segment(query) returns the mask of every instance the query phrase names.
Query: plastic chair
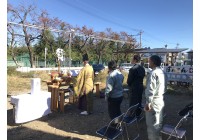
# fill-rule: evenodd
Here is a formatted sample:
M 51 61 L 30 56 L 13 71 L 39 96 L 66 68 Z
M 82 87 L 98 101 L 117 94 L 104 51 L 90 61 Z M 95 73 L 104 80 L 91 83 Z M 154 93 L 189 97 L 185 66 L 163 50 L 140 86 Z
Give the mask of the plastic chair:
M 116 139 L 119 135 L 122 135 L 122 139 L 124 139 L 123 134 L 122 121 L 124 117 L 124 113 L 119 116 L 110 121 L 109 124 L 97 130 L 96 133 L 97 134 L 103 137 L 102 138 L 101 140 L 104 138 L 107 138 L 108 140 L 112 140 Z
M 125 130 L 127 135 L 127 139 L 129 140 L 129 136 L 127 126 L 128 126 L 135 122 L 136 123 L 137 135 L 134 139 L 140 138 L 139 137 L 139 133 L 138 124 L 138 120 L 136 116 L 136 111 L 139 104 L 139 103 L 130 107 L 129 108 L 126 112 L 124 116 L 123 122 L 125 125 Z
M 177 139 L 182 139 L 184 136 L 185 140 L 186 140 L 186 136 L 185 133 L 186 135 L 186 130 L 181 128 L 180 128 L 184 120 L 187 120 L 188 117 L 191 116 L 191 112 L 190 111 L 180 119 L 176 126 L 168 125 L 170 124 L 165 124 L 160 132 L 163 134 L 169 135 L 170 136 L 166 139 L 168 140 L 173 137 L 175 137 Z

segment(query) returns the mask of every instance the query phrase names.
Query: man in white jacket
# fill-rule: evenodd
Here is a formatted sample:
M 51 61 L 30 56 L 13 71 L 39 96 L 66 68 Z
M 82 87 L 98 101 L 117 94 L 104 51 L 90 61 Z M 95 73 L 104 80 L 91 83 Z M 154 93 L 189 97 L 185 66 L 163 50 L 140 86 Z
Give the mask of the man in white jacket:
M 148 138 L 150 140 L 162 140 L 162 138 L 160 135 L 160 130 L 162 127 L 163 115 L 164 101 L 163 96 L 165 92 L 165 86 L 166 82 L 165 79 L 165 75 L 163 71 L 160 67 L 161 63 L 161 61 L 160 57 L 156 55 L 152 55 L 149 59 L 149 63 L 150 67 L 152 70 L 148 76 L 147 77 L 147 83 L 145 93 L 146 100 L 146 104 L 144 109 L 145 111 L 147 128 Z

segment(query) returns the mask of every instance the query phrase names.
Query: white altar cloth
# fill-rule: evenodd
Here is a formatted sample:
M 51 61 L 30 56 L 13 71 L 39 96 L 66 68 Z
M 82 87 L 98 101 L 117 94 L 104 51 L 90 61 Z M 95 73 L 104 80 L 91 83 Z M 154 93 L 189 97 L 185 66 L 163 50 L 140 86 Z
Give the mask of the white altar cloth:
M 15 105 L 14 106 L 13 110 L 14 108 L 15 123 L 22 123 L 34 120 L 46 115 L 50 113 L 51 113 L 51 107 L 50 109 L 51 103 L 51 92 L 42 91 L 41 90 L 39 94 L 24 94 L 13 96 L 11 96 L 11 104 Z

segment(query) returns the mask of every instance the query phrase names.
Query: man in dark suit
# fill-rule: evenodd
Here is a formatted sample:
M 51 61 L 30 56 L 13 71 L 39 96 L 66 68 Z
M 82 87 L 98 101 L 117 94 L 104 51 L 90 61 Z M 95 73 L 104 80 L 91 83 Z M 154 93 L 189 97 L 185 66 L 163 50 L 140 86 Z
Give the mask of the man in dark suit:
M 141 113 L 141 109 L 142 95 L 144 89 L 143 84 L 143 79 L 145 75 L 145 71 L 144 67 L 139 64 L 140 63 L 140 59 L 141 59 L 139 55 L 134 55 L 132 59 L 132 62 L 130 62 L 134 65 L 133 66 L 129 71 L 127 82 L 128 85 L 130 89 L 130 99 L 129 106 L 135 105 L 135 104 L 139 103 L 139 105 L 136 111 L 136 116 L 138 116 L 138 118 Z

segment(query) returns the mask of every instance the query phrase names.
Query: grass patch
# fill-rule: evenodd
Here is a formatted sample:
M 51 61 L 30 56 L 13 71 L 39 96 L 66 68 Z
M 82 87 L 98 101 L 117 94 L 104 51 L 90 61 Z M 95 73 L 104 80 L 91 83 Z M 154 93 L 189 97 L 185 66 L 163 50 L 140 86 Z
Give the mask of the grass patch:
M 42 80 L 50 80 L 50 77 L 47 72 L 43 71 L 27 72 L 28 73 L 21 72 L 17 72 L 19 71 L 9 69 L 9 74 L 7 74 L 7 94 L 11 94 L 15 92 L 23 92 L 30 91 L 31 89 L 31 79 L 34 78 L 41 78 L 41 89 L 47 89 L 46 83 L 42 82 Z
M 17 91 L 17 92 L 21 92 L 30 91 L 31 89 L 31 78 L 41 78 L 41 89 L 43 90 L 47 90 L 47 86 L 45 82 L 42 82 L 42 80 L 50 80 L 50 75 L 49 77 L 48 72 L 44 71 L 26 72 L 28 73 L 20 72 L 16 71 L 14 67 L 9 67 L 7 73 L 7 93 L 10 94 Z M 179 87 L 175 85 L 168 85 L 166 94 L 181 95 L 186 95 L 193 96 L 193 87 Z M 101 82 L 100 89 L 104 92 L 106 85 L 106 78 L 108 74 L 108 69 L 106 69 L 102 71 L 96 76 L 95 77 L 94 82 Z M 123 86 L 126 88 L 128 87 L 127 83 L 128 73 L 122 71 L 122 73 L 124 76 Z M 146 77 L 145 77 L 143 82 L 144 86 L 145 88 L 146 86 Z M 74 78 L 73 81 L 75 80 Z
M 14 75 L 18 75 L 22 72 L 16 71 L 16 67 L 7 67 L 7 75 L 11 76 Z

